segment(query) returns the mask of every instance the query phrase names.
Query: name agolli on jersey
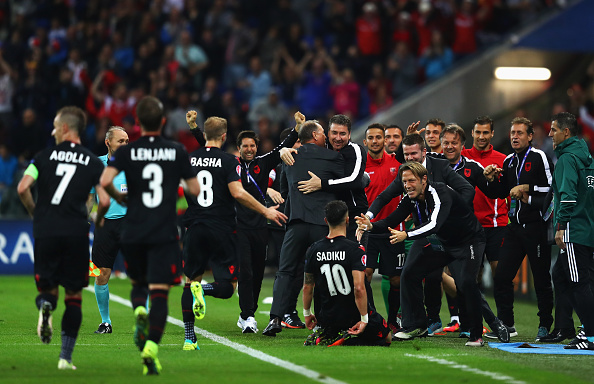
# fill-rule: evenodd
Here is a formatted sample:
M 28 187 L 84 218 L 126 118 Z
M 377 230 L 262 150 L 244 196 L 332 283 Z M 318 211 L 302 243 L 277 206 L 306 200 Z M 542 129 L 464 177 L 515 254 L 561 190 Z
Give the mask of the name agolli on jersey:
M 332 261 L 345 260 L 346 256 L 346 251 L 330 251 L 328 252 L 317 252 L 316 255 L 316 260 L 319 261 Z
M 80 153 L 73 152 L 67 151 L 60 151 L 54 150 L 50 156 L 48 160 L 62 161 L 60 162 L 76 163 L 84 165 L 88 165 L 90 160 L 90 156 Z

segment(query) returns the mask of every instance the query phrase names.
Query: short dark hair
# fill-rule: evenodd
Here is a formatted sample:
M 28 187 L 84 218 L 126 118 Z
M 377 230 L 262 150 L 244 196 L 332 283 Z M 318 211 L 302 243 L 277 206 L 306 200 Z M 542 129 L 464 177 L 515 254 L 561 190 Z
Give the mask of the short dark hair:
M 164 107 L 160 100 L 151 96 L 144 96 L 138 103 L 136 109 L 136 115 L 141 126 L 145 131 L 152 132 L 158 131 L 161 127 L 164 115 Z
M 75 130 L 80 137 L 83 133 L 86 126 L 86 114 L 81 108 L 73 106 L 65 106 L 58 111 L 56 115 L 60 117 L 58 119 L 60 123 L 67 124 L 70 130 Z
M 474 129 L 474 125 L 490 125 L 490 128 L 492 132 L 494 129 L 494 123 L 491 117 L 487 115 L 484 116 L 480 116 L 476 117 L 473 123 L 473 131 Z
M 407 162 L 402 165 L 399 169 L 399 177 L 402 178 L 402 176 L 403 172 L 408 170 L 408 171 L 412 172 L 415 177 L 420 179 L 422 180 L 424 176 L 427 176 L 427 170 L 422 164 L 417 162 L 411 161 L 412 162 Z
M 253 139 L 255 142 L 257 148 L 259 145 L 260 140 L 257 134 L 253 131 L 249 130 L 245 130 L 240 132 L 237 137 L 237 147 L 241 147 L 242 142 L 244 138 Z
M 442 139 L 445 133 L 451 133 L 455 135 L 458 135 L 461 141 L 462 146 L 464 146 L 466 138 L 465 132 L 461 127 L 456 124 L 448 124 L 442 131 L 439 136 L 440 140 Z
M 293 129 L 294 128 L 287 128 L 282 131 L 281 130 L 280 136 L 279 138 L 281 143 L 288 137 L 290 133 Z
M 522 124 L 526 125 L 528 134 L 532 134 L 534 133 L 533 124 L 530 120 L 524 117 L 516 117 L 512 119 L 511 124 L 512 126 L 518 124 Z
M 325 216 L 329 226 L 335 227 L 343 223 L 348 215 L 348 208 L 345 202 L 341 200 L 334 200 L 326 204 L 325 209 Z
M 385 128 L 386 128 L 384 124 L 378 123 L 373 123 L 369 125 L 365 131 L 365 136 L 367 136 L 368 131 L 371 129 L 379 129 L 383 131 L 385 134 Z
M 319 123 L 315 120 L 309 120 L 305 122 L 304 122 L 302 126 L 299 131 L 298 137 L 301 142 L 301 143 L 305 143 L 311 140 L 313 136 L 313 132 L 317 131 L 318 129 L 318 125 Z
M 402 128 L 396 124 L 390 124 L 385 127 L 385 130 L 390 129 L 396 128 L 397 129 L 400 131 L 402 137 L 404 137 L 404 132 Z
M 223 134 L 227 133 L 227 120 L 223 118 L 219 117 L 211 116 L 205 121 L 204 126 L 204 135 L 206 140 L 212 140 L 221 138 Z
M 338 114 L 333 116 L 332 116 L 329 121 L 328 126 L 330 127 L 332 124 L 343 125 L 347 127 L 349 134 L 351 131 L 351 119 L 347 116 L 342 114 Z
M 556 121 L 558 126 L 562 130 L 568 128 L 571 136 L 577 136 L 579 133 L 579 129 L 576 117 L 572 114 L 568 112 L 562 112 L 555 115 L 551 118 L 551 121 Z
M 411 146 L 417 144 L 418 144 L 421 150 L 426 148 L 425 143 L 425 141 L 420 134 L 414 133 L 405 136 L 402 141 L 402 145 Z
M 439 126 L 443 129 L 444 128 L 446 124 L 445 123 L 442 119 L 437 118 L 434 118 L 427 120 L 426 125 L 433 124 L 431 125 Z

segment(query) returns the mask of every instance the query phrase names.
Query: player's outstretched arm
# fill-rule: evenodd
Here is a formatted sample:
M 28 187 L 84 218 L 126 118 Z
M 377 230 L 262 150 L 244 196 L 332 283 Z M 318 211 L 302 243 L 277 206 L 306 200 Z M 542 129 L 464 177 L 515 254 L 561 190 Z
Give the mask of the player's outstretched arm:
M 189 127 L 192 134 L 196 140 L 200 145 L 200 146 L 204 146 L 206 142 L 206 140 L 202 131 L 198 127 L 196 122 L 197 116 L 197 112 L 193 110 L 191 110 L 186 113 L 186 121 Z
M 277 206 L 267 208 L 259 202 L 250 194 L 244 189 L 240 181 L 234 181 L 227 184 L 232 196 L 243 205 L 250 209 L 255 211 L 280 226 L 287 221 L 287 216 L 276 210 Z

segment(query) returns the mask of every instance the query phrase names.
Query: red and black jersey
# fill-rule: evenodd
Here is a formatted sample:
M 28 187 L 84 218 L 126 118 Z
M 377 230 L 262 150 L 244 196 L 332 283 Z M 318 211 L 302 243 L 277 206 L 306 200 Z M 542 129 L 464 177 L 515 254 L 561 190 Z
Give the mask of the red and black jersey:
M 507 226 L 508 221 L 508 207 L 505 199 L 493 199 L 486 196 L 481 190 L 477 190 L 473 201 L 474 205 L 475 214 L 483 227 L 487 228 Z M 506 157 L 504 154 L 494 150 L 491 144 L 487 150 L 481 151 L 474 147 L 462 150 L 462 155 L 469 159 L 476 161 L 484 167 L 491 165 L 495 165 L 501 168 Z
M 34 213 L 33 228 L 34 238 L 41 238 L 59 236 L 87 236 L 89 231 L 88 214 L 86 203 L 90 189 L 97 185 L 104 167 L 102 162 L 92 152 L 78 144 L 69 141 L 65 141 L 54 147 L 46 149 L 36 155 L 31 162 L 38 170 L 36 185 L 38 189 L 38 196 Z
M 321 302 L 316 306 L 317 310 L 316 317 L 322 328 L 330 326 L 342 329 L 350 328 L 360 320 L 360 314 L 355 301 L 352 271 L 365 271 L 366 254 L 362 246 L 355 242 L 347 239 L 343 236 L 330 238 L 325 238 L 316 242 L 310 246 L 306 253 L 305 273 L 313 274 L 315 279 L 315 288 L 316 296 Z
M 184 226 L 189 227 L 195 223 L 204 223 L 223 230 L 232 231 L 236 229 L 236 219 L 235 200 L 229 190 L 228 184 L 235 181 L 240 181 L 240 164 L 236 157 L 216 147 L 202 147 L 190 153 L 190 163 L 197 175 L 201 190 L 199 196 L 185 195 L 188 203 L 188 208 L 183 218 Z
M 126 173 L 128 188 L 128 210 L 124 220 L 122 243 L 137 243 L 154 244 L 174 241 L 179 237 L 176 225 L 176 213 L 177 191 L 181 179 L 189 179 L 197 176 L 190 164 L 187 153 L 181 145 L 158 136 L 143 136 L 136 141 L 118 149 L 112 158 L 109 165 Z

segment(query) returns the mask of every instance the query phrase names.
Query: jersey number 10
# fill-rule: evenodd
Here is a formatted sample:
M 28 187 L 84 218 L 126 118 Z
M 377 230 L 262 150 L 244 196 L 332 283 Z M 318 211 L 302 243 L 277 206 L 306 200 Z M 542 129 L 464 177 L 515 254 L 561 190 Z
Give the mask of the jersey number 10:
M 330 267 L 330 264 L 323 264 L 320 268 L 321 273 L 325 276 L 327 281 L 329 292 L 331 296 L 336 296 L 339 292 L 343 295 L 348 295 L 351 291 L 351 287 L 345 270 L 341 264 L 335 264 Z

